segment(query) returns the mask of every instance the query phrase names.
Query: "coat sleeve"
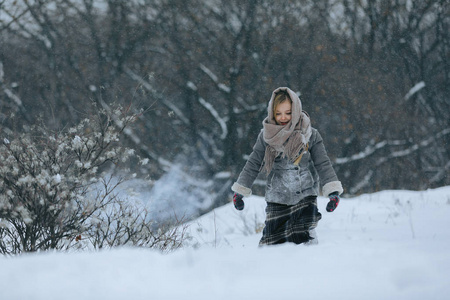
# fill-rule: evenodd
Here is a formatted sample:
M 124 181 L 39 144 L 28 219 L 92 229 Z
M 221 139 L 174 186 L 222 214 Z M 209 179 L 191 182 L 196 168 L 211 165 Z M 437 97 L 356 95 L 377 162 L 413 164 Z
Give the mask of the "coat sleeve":
M 333 168 L 330 160 L 328 156 L 321 136 L 317 130 L 313 128 L 313 133 L 311 141 L 310 149 L 309 149 L 314 166 L 319 176 L 321 189 L 322 189 L 322 195 L 327 196 L 331 193 L 336 192 L 343 194 L 343 189 L 342 185 L 337 176 Z
M 252 194 L 251 188 L 260 171 L 264 159 L 266 144 L 263 138 L 263 131 L 261 131 L 253 148 L 253 150 L 248 159 L 236 182 L 235 182 L 231 188 L 233 191 L 247 197 Z

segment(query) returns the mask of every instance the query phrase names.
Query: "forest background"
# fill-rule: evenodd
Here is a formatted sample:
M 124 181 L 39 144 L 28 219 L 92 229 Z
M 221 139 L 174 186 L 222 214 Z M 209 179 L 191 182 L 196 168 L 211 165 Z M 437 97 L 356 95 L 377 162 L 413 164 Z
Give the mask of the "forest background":
M 288 86 L 299 94 L 315 128 L 321 132 L 330 157 L 348 196 L 388 189 L 421 190 L 450 184 L 450 3 L 445 0 L 376 0 L 372 1 L 340 0 L 323 1 L 211 0 L 206 1 L 154 0 L 116 1 L 72 0 L 0 1 L 0 139 L 12 140 L 40 121 L 57 131 L 78 124 L 82 119 L 96 114 L 99 108 L 108 109 L 117 104 L 134 111 L 145 110 L 125 132 L 124 144 L 150 160 L 148 165 L 131 164 L 127 166 L 141 178 L 146 178 L 151 186 L 175 167 L 191 179 L 179 186 L 194 193 L 200 189 L 206 192 L 198 195 L 212 198 L 212 208 L 230 201 L 230 186 L 240 172 L 262 126 L 271 92 L 279 86 Z M 263 194 L 262 180 L 257 180 L 254 193 Z

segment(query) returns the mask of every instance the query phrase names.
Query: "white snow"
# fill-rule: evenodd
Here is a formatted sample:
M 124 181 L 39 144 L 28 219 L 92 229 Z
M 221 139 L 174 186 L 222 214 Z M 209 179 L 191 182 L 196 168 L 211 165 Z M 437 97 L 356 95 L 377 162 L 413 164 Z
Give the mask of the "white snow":
M 0 258 L 0 299 L 31 299 L 36 300 L 47 299 L 82 300 L 89 299 L 257 299 L 396 299 L 448 299 L 450 290 L 450 186 L 419 192 L 405 191 L 385 191 L 342 200 L 336 211 L 332 213 L 325 213 L 326 198 L 319 198 L 319 208 L 323 215 L 317 230 L 319 245 L 311 246 L 286 244 L 278 246 L 257 248 L 264 220 L 264 198 L 254 196 L 245 199 L 246 207 L 242 212 L 236 211 L 231 204 L 218 208 L 191 223 L 189 229 L 192 239 L 186 247 L 169 254 L 162 254 L 153 250 L 124 248 L 107 251 L 74 253 L 42 253 Z
M 83 142 L 81 138 L 77 135 L 73 138 L 72 143 L 73 148 L 77 150 L 77 149 L 81 149 L 83 146 Z
M 52 179 L 53 181 L 53 183 L 57 184 L 61 183 L 62 178 L 60 174 L 55 174 L 57 175 L 54 175 Z

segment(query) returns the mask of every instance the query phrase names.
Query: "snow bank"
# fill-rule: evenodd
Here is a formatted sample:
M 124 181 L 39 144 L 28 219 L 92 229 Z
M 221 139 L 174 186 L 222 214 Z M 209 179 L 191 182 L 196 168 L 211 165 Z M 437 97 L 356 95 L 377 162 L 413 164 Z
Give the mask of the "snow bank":
M 450 186 L 421 192 L 399 191 L 386 191 L 343 200 L 334 213 L 325 213 L 326 198 L 319 198 L 319 208 L 324 216 L 317 229 L 319 246 L 287 245 L 257 248 L 264 219 L 264 199 L 255 196 L 246 199 L 246 210 L 239 212 L 229 205 L 219 208 L 191 223 L 189 231 L 193 237 L 187 248 L 165 255 L 151 250 L 122 248 L 111 251 L 75 253 L 47 253 L 24 255 L 12 258 L 0 258 L 0 299 L 66 299 L 197 299 L 396 299 L 447 299 L 450 288 L 450 257 L 448 253 L 450 246 Z

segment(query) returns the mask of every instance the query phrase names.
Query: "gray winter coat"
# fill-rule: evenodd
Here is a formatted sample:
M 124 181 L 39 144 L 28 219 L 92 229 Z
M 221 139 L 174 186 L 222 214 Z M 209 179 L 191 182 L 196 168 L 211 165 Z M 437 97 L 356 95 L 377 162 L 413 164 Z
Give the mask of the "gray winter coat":
M 318 192 L 319 184 L 322 191 L 322 195 L 327 196 L 333 192 L 338 192 L 340 195 L 343 191 L 341 183 L 338 179 L 325 149 L 322 138 L 318 131 L 312 127 L 312 134 L 309 143 L 309 149 L 303 156 L 298 166 L 295 165 L 286 158 L 282 158 L 280 154 L 275 160 L 273 168 L 267 178 L 265 197 L 266 201 L 269 202 L 290 205 L 296 204 L 307 196 L 318 196 Z M 265 151 L 267 144 L 264 140 L 263 135 L 263 131 L 261 131 L 250 155 L 237 181 L 232 185 L 232 190 L 245 196 L 251 196 L 251 188 L 255 180 L 262 168 Z

